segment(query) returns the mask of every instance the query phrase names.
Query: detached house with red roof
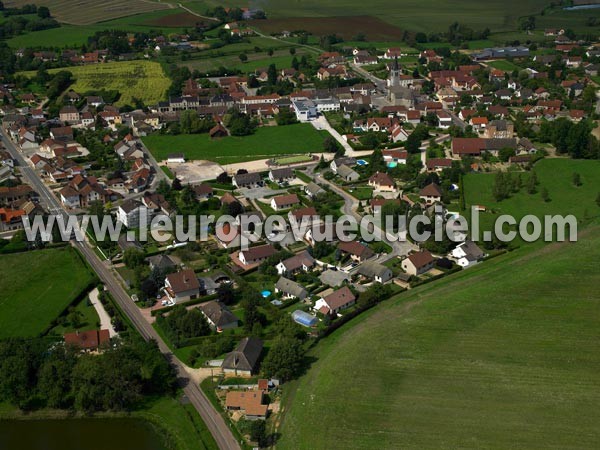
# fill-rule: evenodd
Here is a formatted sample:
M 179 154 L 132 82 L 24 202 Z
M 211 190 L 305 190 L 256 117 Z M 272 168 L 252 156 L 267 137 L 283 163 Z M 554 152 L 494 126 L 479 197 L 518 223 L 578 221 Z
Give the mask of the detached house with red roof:
M 110 334 L 108 329 L 100 330 L 78 331 L 71 333 L 64 334 L 65 345 L 77 348 L 84 352 L 95 351 L 110 342 Z
M 432 183 L 422 188 L 419 194 L 420 198 L 428 205 L 435 204 L 433 203 L 441 202 L 442 198 L 442 192 L 440 186 L 435 183 Z
M 167 275 L 165 279 L 165 291 L 169 299 L 175 303 L 189 300 L 197 298 L 200 292 L 200 285 L 197 277 L 192 269 L 189 269 Z
M 356 303 L 356 298 L 347 286 L 345 286 L 317 300 L 313 309 L 320 312 L 325 315 L 331 315 L 338 314 L 338 312 L 351 306 Z
M 429 251 L 425 250 L 419 252 L 413 253 L 403 260 L 401 264 L 403 270 L 408 274 L 416 276 L 425 273 L 433 268 L 435 261 L 433 257 Z
M 377 172 L 370 177 L 368 181 L 368 185 L 374 187 L 375 191 L 384 192 L 395 192 L 396 190 L 394 181 L 387 173 Z

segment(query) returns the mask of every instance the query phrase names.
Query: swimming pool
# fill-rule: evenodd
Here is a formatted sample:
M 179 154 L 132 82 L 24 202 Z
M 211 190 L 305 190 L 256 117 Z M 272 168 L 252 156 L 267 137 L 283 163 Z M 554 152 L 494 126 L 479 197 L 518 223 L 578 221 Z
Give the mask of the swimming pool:
M 389 162 L 387 164 L 388 169 L 389 168 L 395 168 L 398 164 L 397 162 L 393 161 Z
M 362 166 L 368 165 L 368 162 L 366 160 L 362 159 L 356 161 L 357 165 Z
M 267 290 L 263 290 L 261 293 L 261 294 L 263 298 L 267 298 L 271 295 L 271 291 Z

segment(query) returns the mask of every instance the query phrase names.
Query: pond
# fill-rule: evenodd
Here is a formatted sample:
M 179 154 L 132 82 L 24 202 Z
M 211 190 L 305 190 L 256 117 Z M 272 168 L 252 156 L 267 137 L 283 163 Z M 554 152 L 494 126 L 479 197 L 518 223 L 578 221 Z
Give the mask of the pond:
M 0 449 L 13 450 L 115 450 L 121 449 L 134 450 L 167 450 L 160 437 L 149 424 L 143 421 L 132 419 L 74 419 L 70 420 L 0 420 Z

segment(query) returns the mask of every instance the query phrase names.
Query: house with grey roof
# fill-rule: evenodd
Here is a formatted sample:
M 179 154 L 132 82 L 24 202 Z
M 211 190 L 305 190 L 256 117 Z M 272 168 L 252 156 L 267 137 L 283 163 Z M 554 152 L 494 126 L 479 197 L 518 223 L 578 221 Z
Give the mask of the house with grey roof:
M 199 306 L 200 310 L 207 320 L 211 328 L 212 328 L 219 332 L 227 329 L 236 328 L 238 325 L 238 318 L 222 303 L 218 301 L 210 301 Z
M 322 187 L 317 184 L 313 182 L 309 182 L 304 188 L 305 193 L 312 199 L 313 198 L 321 194 L 325 193 L 325 191 Z
M 337 168 L 337 174 L 345 181 L 355 181 L 359 179 L 360 178 L 359 174 L 349 167 L 343 164 Z
M 359 274 L 369 279 L 383 284 L 389 281 L 393 278 L 393 272 L 387 267 L 383 265 L 373 261 L 367 261 L 359 266 L 358 271 Z
M 226 355 L 221 367 L 224 373 L 232 373 L 237 376 L 251 376 L 257 372 L 258 364 L 263 348 L 263 341 L 254 337 L 247 337 L 241 340 L 236 349 Z
M 308 291 L 300 284 L 288 279 L 284 277 L 280 277 L 275 286 L 275 293 L 282 293 L 284 298 L 297 298 L 300 300 L 305 300 L 308 296 Z

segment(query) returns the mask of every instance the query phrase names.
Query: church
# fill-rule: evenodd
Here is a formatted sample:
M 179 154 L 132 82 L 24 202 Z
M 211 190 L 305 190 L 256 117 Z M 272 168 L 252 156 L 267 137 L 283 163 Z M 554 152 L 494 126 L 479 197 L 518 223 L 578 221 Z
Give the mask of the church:
M 404 106 L 410 109 L 414 107 L 416 94 L 414 90 L 404 86 L 402 86 L 401 79 L 402 74 L 397 57 L 395 57 L 394 61 L 387 80 L 387 101 L 391 104 L 397 106 Z

